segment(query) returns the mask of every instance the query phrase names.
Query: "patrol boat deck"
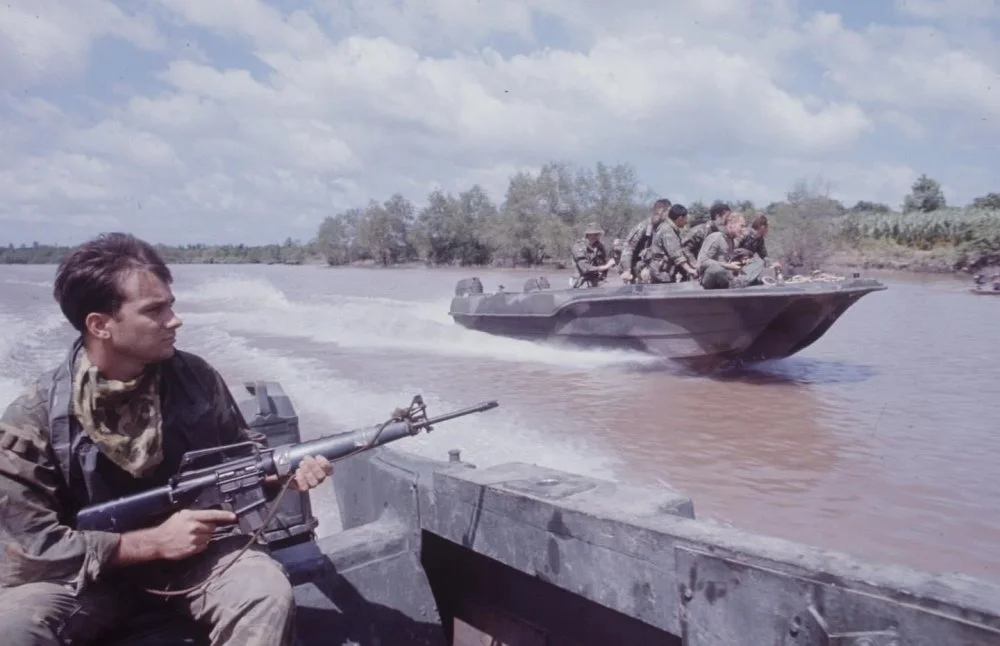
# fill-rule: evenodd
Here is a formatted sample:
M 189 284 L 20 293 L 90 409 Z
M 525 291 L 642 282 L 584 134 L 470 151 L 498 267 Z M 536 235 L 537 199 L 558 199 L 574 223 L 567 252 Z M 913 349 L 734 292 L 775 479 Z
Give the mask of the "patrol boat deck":
M 530 280 L 524 291 L 484 293 L 478 277 L 459 281 L 448 312 L 456 323 L 473 330 L 515 338 L 598 347 L 636 349 L 677 361 L 699 370 L 711 370 L 729 363 L 744 363 L 789 357 L 817 341 L 861 296 L 888 288 L 877 280 L 856 278 L 834 282 L 792 282 L 735 289 L 707 290 L 692 282 L 645 285 L 607 285 L 591 288 L 547 289 Z
M 297 528 L 313 526 L 308 504 L 297 508 L 292 497 L 285 517 L 287 538 L 273 544 L 275 556 L 285 564 L 295 589 L 297 646 L 464 646 L 495 644 L 510 646 L 760 646 L 777 644 L 807 646 L 983 646 L 1000 643 L 1000 583 L 958 575 L 927 573 L 755 534 L 697 519 L 691 499 L 666 487 L 638 488 L 527 464 L 511 463 L 478 470 L 451 451 L 448 461 L 426 460 L 384 446 L 339 462 L 333 477 L 344 530 L 318 540 Z M 122 630 L 128 636 L 101 642 L 106 646 L 207 643 L 203 629 L 161 615 L 138 617 Z M 298 438 L 296 417 L 277 383 L 267 387 L 275 413 L 247 418 L 276 443 Z

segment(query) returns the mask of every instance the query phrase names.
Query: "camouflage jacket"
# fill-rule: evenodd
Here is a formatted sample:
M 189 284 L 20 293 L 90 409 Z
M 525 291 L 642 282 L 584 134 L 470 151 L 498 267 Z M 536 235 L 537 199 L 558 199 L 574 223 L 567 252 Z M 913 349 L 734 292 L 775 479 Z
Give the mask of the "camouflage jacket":
M 720 231 L 712 219 L 689 229 L 682 239 L 682 247 L 688 255 L 689 259 L 698 259 L 702 246 L 709 235 Z
M 705 239 L 701 247 L 698 257 L 698 270 L 701 274 L 709 261 L 716 261 L 722 263 L 729 262 L 736 247 L 734 239 L 722 231 L 717 231 L 708 235 Z
M 625 238 L 620 263 L 620 267 L 622 271 L 634 272 L 636 265 L 642 258 L 643 252 L 651 246 L 656 233 L 662 226 L 654 226 L 649 217 L 636 225 Z
M 604 269 L 600 270 L 596 268 L 605 264 L 609 259 L 605 246 L 600 240 L 591 247 L 585 239 L 581 239 L 574 244 L 572 251 L 573 262 L 579 272 L 580 284 L 588 284 L 594 287 L 606 278 L 608 270 Z
M 81 507 L 165 484 L 170 475 L 176 474 L 183 452 L 249 440 L 266 444 L 265 436 L 249 429 L 220 374 L 201 358 L 179 350 L 162 364 L 161 390 L 163 461 L 150 476 L 138 480 L 100 454 L 76 421 L 71 408 L 72 375 L 80 347 L 79 339 L 60 366 L 40 377 L 7 407 L 0 420 L 0 548 L 5 556 L 0 564 L 0 587 L 10 587 L 34 581 L 52 581 L 71 585 L 77 592 L 106 574 L 120 535 L 101 531 L 79 531 L 74 528 L 74 517 Z
M 651 249 L 651 265 L 661 273 L 672 276 L 679 269 L 682 262 L 689 259 L 682 248 L 682 237 L 681 230 L 673 221 L 667 220 L 663 225 L 659 227 L 654 237 Z
M 740 241 L 737 246 L 750 251 L 766 261 L 768 256 L 764 237 L 756 236 L 751 229 Z

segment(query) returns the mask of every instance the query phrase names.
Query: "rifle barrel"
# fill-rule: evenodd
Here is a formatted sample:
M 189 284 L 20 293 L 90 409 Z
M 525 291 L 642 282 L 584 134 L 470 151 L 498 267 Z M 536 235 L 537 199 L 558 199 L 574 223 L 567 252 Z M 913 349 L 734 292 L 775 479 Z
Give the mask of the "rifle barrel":
M 455 411 L 451 412 L 413 424 L 417 428 L 425 428 L 437 423 L 478 412 L 483 412 L 498 407 L 499 403 L 495 400 L 490 400 Z
M 369 446 L 375 447 L 415 434 L 419 430 L 441 422 L 478 412 L 489 410 L 498 406 L 496 400 L 492 400 L 417 422 L 403 421 L 390 422 L 379 431 L 380 426 L 371 426 L 339 434 L 327 436 L 304 442 L 279 446 L 274 449 L 271 456 L 272 464 L 266 464 L 265 468 L 282 476 L 294 472 L 305 457 L 321 455 L 330 460 L 340 459 L 353 452 Z

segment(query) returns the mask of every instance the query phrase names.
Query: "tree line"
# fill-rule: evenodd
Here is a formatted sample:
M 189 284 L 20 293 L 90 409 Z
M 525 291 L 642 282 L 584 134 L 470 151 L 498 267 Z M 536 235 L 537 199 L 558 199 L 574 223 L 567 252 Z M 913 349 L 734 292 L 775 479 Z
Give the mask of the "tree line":
M 154 245 L 168 263 L 179 264 L 302 264 L 312 259 L 321 259 L 322 255 L 315 242 L 304 243 L 287 238 L 282 244 L 254 246 L 239 244 L 212 245 L 200 244 L 174 246 L 159 244 Z M 0 264 L 58 264 L 71 247 L 67 246 L 47 245 L 36 242 L 30 245 L 14 245 L 0 246 Z
M 217 263 L 296 264 L 321 261 L 329 265 L 370 264 L 386 266 L 418 262 L 432 266 L 481 266 L 526 267 L 542 265 L 569 266 L 571 246 L 588 223 L 596 222 L 606 231 L 605 244 L 623 236 L 649 213 L 651 205 L 660 195 L 641 184 L 632 165 L 598 163 L 592 168 L 577 168 L 564 162 L 551 162 L 535 173 L 521 171 L 510 177 L 503 199 L 496 203 L 479 184 L 457 193 L 434 190 L 420 207 L 398 193 L 382 201 L 371 200 L 367 206 L 348 209 L 323 220 L 314 239 L 306 243 L 288 239 L 280 245 L 157 245 L 169 263 Z M 768 250 L 787 266 L 808 270 L 819 267 L 840 249 L 862 249 L 875 258 L 905 251 L 939 251 L 953 269 L 1000 264 L 1000 193 L 989 193 L 962 207 L 949 206 L 938 182 L 922 174 L 898 207 L 862 200 L 849 207 L 830 197 L 830 188 L 820 180 L 798 180 L 782 200 L 759 206 L 747 199 L 727 202 L 735 211 L 767 213 L 770 224 Z M 57 263 L 69 248 L 37 244 L 0 247 L 0 264 Z M 713 201 L 699 200 L 687 204 L 691 226 L 703 222 Z
M 604 229 L 606 245 L 621 237 L 646 216 L 658 194 L 641 185 L 629 164 L 578 169 L 566 163 L 552 162 L 535 173 L 519 172 L 511 177 L 501 203 L 494 203 L 480 185 L 455 194 L 434 190 L 420 209 L 398 193 L 383 202 L 372 200 L 366 207 L 350 209 L 324 220 L 313 242 L 330 266 L 370 262 L 385 266 L 416 261 L 432 265 L 486 265 L 524 267 L 548 264 L 566 267 L 570 262 L 570 248 L 588 222 L 596 222 Z M 891 253 L 894 248 L 948 251 L 950 264 L 967 268 L 1000 263 L 1000 192 L 978 197 L 965 207 L 949 207 L 939 183 L 923 174 L 914 183 L 897 210 L 884 203 L 860 201 L 849 207 L 830 197 L 830 188 L 821 181 L 798 180 L 782 200 L 759 206 L 748 200 L 728 201 L 729 206 L 748 215 L 763 211 L 769 218 L 769 251 L 791 268 L 816 269 L 838 249 L 866 248 L 874 256 Z M 712 202 L 700 200 L 687 204 L 691 227 L 705 220 Z

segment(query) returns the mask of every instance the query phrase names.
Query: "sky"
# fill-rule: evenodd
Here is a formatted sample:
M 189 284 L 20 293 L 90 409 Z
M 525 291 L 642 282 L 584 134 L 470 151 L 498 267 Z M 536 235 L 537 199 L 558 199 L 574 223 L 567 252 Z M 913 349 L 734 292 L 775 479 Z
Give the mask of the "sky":
M 511 174 L 557 160 L 588 168 L 599 162 L 632 164 L 642 184 L 675 202 L 750 199 L 762 205 L 782 198 L 798 178 L 820 183 L 837 199 L 882 201 L 897 207 L 921 172 L 941 181 L 948 203 L 962 205 L 1000 187 L 1000 0 L 871 0 L 851 2 L 808 0 L 269 0 L 3 0 L 0 17 L 0 243 L 76 243 L 104 231 L 129 231 L 156 243 L 264 243 L 312 239 L 324 217 L 400 192 L 421 207 L 432 190 L 462 191 L 478 183 L 500 202 Z

